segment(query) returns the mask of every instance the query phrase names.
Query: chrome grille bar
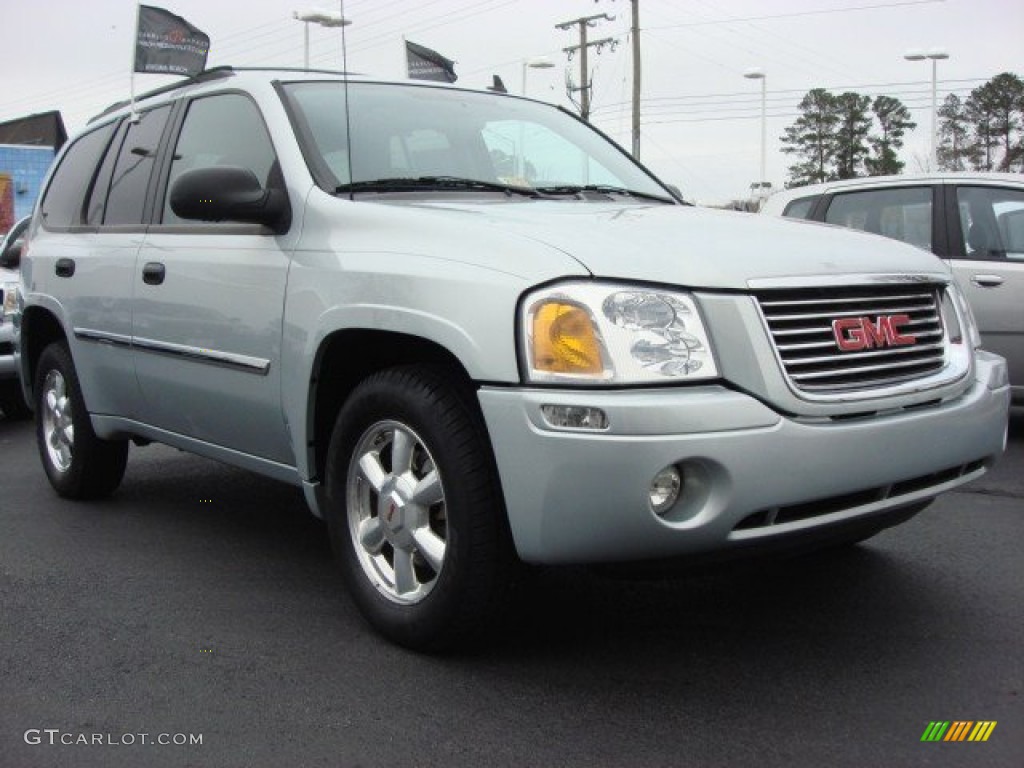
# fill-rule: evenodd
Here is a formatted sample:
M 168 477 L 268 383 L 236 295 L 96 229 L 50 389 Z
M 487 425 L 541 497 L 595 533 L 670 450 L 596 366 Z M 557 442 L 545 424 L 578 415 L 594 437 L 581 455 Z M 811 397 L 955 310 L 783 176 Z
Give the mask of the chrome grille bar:
M 837 288 L 769 290 L 757 293 L 758 303 L 786 375 L 795 388 L 817 393 L 883 387 L 931 375 L 945 367 L 946 341 L 941 317 L 938 285 L 903 286 L 846 286 Z M 833 322 L 862 319 L 861 324 L 845 328 L 834 329 Z M 885 318 L 903 315 L 895 329 Z M 851 349 L 841 349 L 840 340 Z
M 816 304 L 830 306 L 849 303 L 862 303 L 869 302 L 873 299 L 860 297 L 853 298 L 804 299 L 797 302 L 789 301 L 766 301 L 760 302 L 762 307 L 767 308 L 797 304 L 801 306 L 807 306 Z M 900 301 L 910 299 L 917 299 L 921 297 L 921 294 L 901 294 L 885 297 L 890 301 Z
M 771 316 L 771 322 L 790 322 L 797 321 L 804 322 L 824 319 L 831 320 L 847 317 L 855 317 L 867 314 L 904 314 L 926 312 L 934 308 L 929 306 L 907 306 L 896 305 L 892 306 L 881 306 L 865 307 L 853 310 L 844 310 L 816 313 L 806 313 L 786 315 L 775 315 Z
M 830 333 L 830 338 L 826 341 L 811 342 L 790 344 L 778 344 L 777 347 L 780 352 L 786 352 L 802 350 L 825 349 L 833 349 L 837 346 L 834 338 Z M 937 339 L 941 339 L 943 335 L 942 331 L 937 329 L 920 332 L 916 335 L 919 342 L 923 340 Z M 913 322 L 906 325 L 914 325 Z
M 878 359 L 883 355 L 888 356 L 895 355 L 904 356 L 917 354 L 919 356 L 930 356 L 933 351 L 943 349 L 943 344 L 940 342 L 931 344 L 922 344 L 886 350 L 882 352 L 873 351 L 845 353 L 843 359 L 848 360 Z M 824 356 L 791 358 L 788 363 L 789 367 L 813 365 L 824 363 L 834 363 L 836 359 L 834 355 L 826 355 Z M 834 341 L 831 346 L 835 347 Z

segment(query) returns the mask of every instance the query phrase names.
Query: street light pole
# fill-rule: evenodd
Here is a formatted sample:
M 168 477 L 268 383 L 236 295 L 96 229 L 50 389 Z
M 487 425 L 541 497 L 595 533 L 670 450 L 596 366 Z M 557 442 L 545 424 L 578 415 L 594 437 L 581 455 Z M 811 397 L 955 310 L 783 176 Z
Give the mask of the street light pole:
M 350 25 L 351 21 L 345 18 L 339 13 L 314 9 L 293 12 L 293 18 L 304 23 L 304 69 L 309 70 L 309 24 L 313 23 L 328 28 L 341 27 Z
M 767 145 L 766 122 L 766 74 L 763 69 L 756 68 L 745 71 L 744 78 L 761 80 L 761 137 L 760 160 L 760 168 L 757 186 L 759 201 L 763 199 L 763 194 L 765 190 L 766 176 L 766 159 Z
M 540 57 L 534 59 L 524 60 L 522 63 L 522 71 L 521 92 L 523 96 L 527 96 L 527 69 L 549 69 L 555 67 L 555 63 L 546 57 Z
M 939 49 L 932 49 L 927 52 L 916 50 L 908 51 L 903 57 L 909 61 L 922 61 L 930 58 L 932 64 L 931 83 L 931 126 L 930 149 L 930 162 L 933 170 L 938 170 L 937 143 L 938 128 L 937 79 L 937 61 L 948 59 L 949 55 L 946 51 Z
M 522 61 L 522 95 L 527 96 L 527 69 L 549 69 L 555 67 L 555 63 L 545 56 Z M 519 127 L 518 146 L 516 152 L 516 170 L 519 178 L 525 181 L 526 175 L 525 146 L 525 124 L 520 120 Z

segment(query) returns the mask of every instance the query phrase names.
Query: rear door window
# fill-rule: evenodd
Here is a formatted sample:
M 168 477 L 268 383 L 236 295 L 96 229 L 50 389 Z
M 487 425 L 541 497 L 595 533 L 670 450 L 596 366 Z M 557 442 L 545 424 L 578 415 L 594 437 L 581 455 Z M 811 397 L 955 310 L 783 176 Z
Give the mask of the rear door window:
M 127 133 L 121 146 L 109 185 L 102 224 L 129 226 L 142 224 L 145 216 L 145 205 L 151 177 L 162 135 L 170 110 L 170 105 L 143 112 L 136 122 L 129 122 Z
M 826 222 L 881 235 L 906 242 L 926 250 L 932 251 L 933 213 L 933 189 L 929 186 L 921 186 L 845 192 L 836 194 L 830 203 L 825 218 Z

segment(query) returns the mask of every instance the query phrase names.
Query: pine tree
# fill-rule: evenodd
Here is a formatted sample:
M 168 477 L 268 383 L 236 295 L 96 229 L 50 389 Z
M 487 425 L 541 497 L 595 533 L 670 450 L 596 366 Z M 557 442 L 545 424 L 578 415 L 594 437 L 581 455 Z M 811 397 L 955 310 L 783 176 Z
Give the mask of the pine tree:
M 871 127 L 871 118 L 868 111 L 871 104 L 870 97 L 850 92 L 846 92 L 835 98 L 838 121 L 835 137 L 835 178 L 848 179 L 860 176 L 864 160 L 869 153 L 868 138 Z
M 988 171 L 993 171 L 995 167 L 995 159 L 998 137 L 994 129 L 993 117 L 981 100 L 974 97 L 976 92 L 972 91 L 965 104 L 965 112 L 972 126 L 972 138 L 971 149 L 972 165 L 975 170 Z
M 1014 74 L 1002 73 L 971 92 L 965 107 L 975 124 L 975 135 L 983 170 L 1010 170 L 1017 164 L 1022 154 L 1022 148 L 1019 140 L 1024 116 L 1024 81 Z
M 879 133 L 868 139 L 874 154 L 865 160 L 865 166 L 869 176 L 900 174 L 905 165 L 895 152 L 903 146 L 903 138 L 906 131 L 915 129 L 916 125 L 911 119 L 910 112 L 900 100 L 887 96 L 877 96 L 871 107 L 879 126 Z
M 801 114 L 791 126 L 787 127 L 781 139 L 783 152 L 797 156 L 799 162 L 789 167 L 790 178 L 786 186 L 793 187 L 825 181 L 832 177 L 831 169 L 835 158 L 835 135 L 840 119 L 836 96 L 821 88 L 809 91 L 800 102 L 799 107 Z
M 945 171 L 963 171 L 974 166 L 978 159 L 976 150 L 972 142 L 972 126 L 963 101 L 955 94 L 950 93 L 938 110 L 938 116 L 941 121 L 939 125 L 939 140 L 937 151 L 939 169 Z

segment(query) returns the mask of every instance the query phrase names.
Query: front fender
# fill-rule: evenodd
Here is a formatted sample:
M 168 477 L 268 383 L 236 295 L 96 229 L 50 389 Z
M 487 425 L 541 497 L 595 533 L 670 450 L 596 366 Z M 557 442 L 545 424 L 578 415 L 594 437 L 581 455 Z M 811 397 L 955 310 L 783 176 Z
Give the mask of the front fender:
M 315 440 L 308 414 L 311 383 L 316 378 L 319 353 L 326 339 L 339 331 L 359 330 L 389 333 L 424 340 L 455 357 L 473 381 L 516 383 L 519 379 L 516 352 L 515 320 L 518 297 L 529 286 L 523 278 L 469 264 L 446 262 L 441 269 L 433 259 L 392 254 L 339 255 L 335 254 L 301 255 L 293 262 L 286 304 L 282 358 L 283 378 L 283 406 L 296 451 L 301 476 L 308 479 L 315 474 L 303 449 Z

